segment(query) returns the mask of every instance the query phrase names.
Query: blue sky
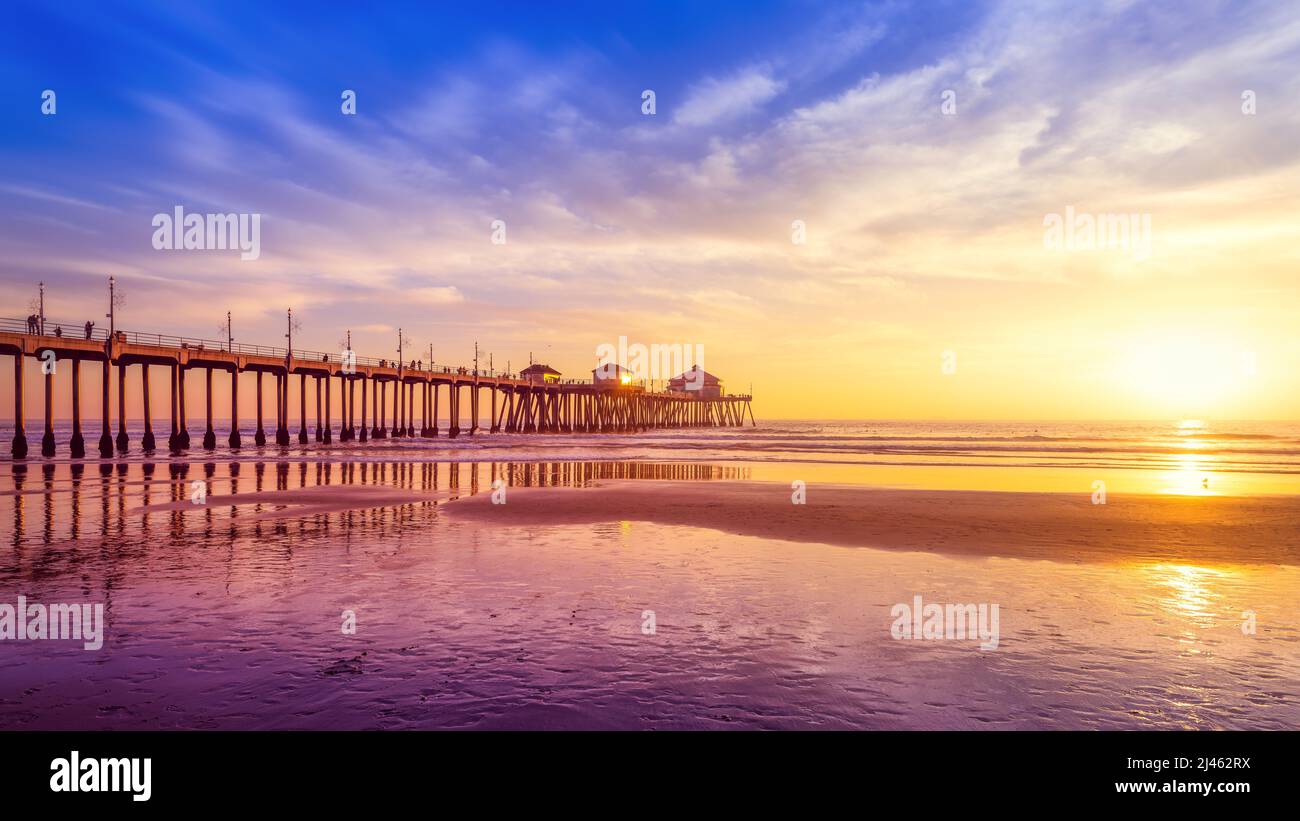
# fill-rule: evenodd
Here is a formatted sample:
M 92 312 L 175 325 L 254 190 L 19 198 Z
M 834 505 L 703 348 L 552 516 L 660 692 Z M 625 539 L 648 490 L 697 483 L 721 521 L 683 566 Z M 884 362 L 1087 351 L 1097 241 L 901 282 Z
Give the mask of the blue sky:
M 115 273 L 128 296 L 123 326 L 210 335 L 228 308 L 246 340 L 274 342 L 285 306 L 303 318 L 305 344 L 329 349 L 351 327 L 362 351 L 384 356 L 399 324 L 443 361 L 467 360 L 474 340 L 518 364 L 532 351 L 572 373 L 587 367 L 595 347 L 625 334 L 635 341 L 707 344 L 710 370 L 760 385 L 771 367 L 796 370 L 812 385 L 848 368 L 893 386 L 880 415 L 950 408 L 972 416 L 989 412 L 981 398 L 1035 367 L 1048 379 L 1063 360 L 1087 369 L 1088 337 L 1122 349 L 1154 315 L 1168 327 L 1232 327 L 1232 343 L 1298 356 L 1275 311 L 1293 302 L 1294 212 L 1300 24 L 1285 3 L 1108 2 L 628 3 L 384 4 L 326 9 L 317 4 L 8 4 L 0 30 L 0 244 L 5 315 L 23 316 L 38 278 L 50 283 L 51 314 L 75 320 L 99 314 L 104 278 Z M 1119 255 L 1043 255 L 1042 217 L 1066 208 L 1155 215 L 1154 255 L 1140 264 Z M 168 253 L 151 248 L 151 217 L 180 205 L 189 210 L 262 213 L 262 257 L 252 262 L 221 252 Z M 937 352 L 954 347 L 986 371 L 962 393 L 938 395 L 922 375 Z M 1228 265 L 1252 258 L 1245 300 L 1225 300 Z M 861 393 L 828 397 L 827 415 L 850 415 Z M 1240 110 L 1243 89 L 1259 94 L 1260 113 L 1246 119 Z M 342 89 L 357 91 L 357 116 L 339 112 Z M 57 91 L 57 115 L 40 114 L 40 92 Z M 507 245 L 488 242 L 493 219 L 507 222 Z M 1097 386 L 1080 384 L 1068 401 L 1090 403 Z M 792 221 L 806 223 L 808 243 L 791 246 Z M 657 93 L 655 116 L 641 114 L 642 90 Z M 956 116 L 940 113 L 943 91 L 956 93 Z

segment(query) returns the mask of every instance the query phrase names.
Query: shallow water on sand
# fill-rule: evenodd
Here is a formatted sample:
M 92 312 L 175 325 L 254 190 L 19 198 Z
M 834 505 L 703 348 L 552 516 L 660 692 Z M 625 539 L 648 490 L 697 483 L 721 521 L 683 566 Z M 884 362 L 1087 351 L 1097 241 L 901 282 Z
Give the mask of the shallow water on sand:
M 575 728 L 846 727 L 885 728 L 1300 728 L 1300 634 L 1296 626 L 1300 568 L 1290 566 L 1066 563 L 892 552 L 730 536 L 715 531 L 627 522 L 541 527 L 487 526 L 449 520 L 439 506 L 451 496 L 490 491 L 492 478 L 508 477 L 512 485 L 583 485 L 604 478 L 673 478 L 688 481 L 746 477 L 729 467 L 623 463 L 347 464 L 283 463 L 231 465 L 142 466 L 34 469 L 0 486 L 0 521 L 13 525 L 0 553 L 0 602 L 103 602 L 108 622 L 103 649 L 87 652 L 75 641 L 0 641 L 0 725 L 9 728 Z M 918 595 L 927 602 L 999 604 L 1000 638 L 997 650 L 981 650 L 977 640 L 913 641 L 892 639 L 890 608 Z M 419 496 L 364 509 L 296 508 L 272 499 L 238 507 L 222 501 L 227 494 L 305 490 L 325 483 L 394 489 Z M 205 479 L 214 501 L 200 507 L 186 502 L 195 479 Z M 1242 634 L 1242 611 L 1254 611 L 1259 632 Z M 356 612 L 356 635 L 340 630 L 345 609 Z M 148 515 L 136 509 L 148 504 L 183 503 Z

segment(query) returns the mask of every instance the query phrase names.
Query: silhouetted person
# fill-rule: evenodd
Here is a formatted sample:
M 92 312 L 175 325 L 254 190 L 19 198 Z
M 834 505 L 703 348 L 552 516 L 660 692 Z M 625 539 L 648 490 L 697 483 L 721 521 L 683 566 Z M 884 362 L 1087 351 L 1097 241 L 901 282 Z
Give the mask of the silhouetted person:
M 38 318 L 34 313 L 27 318 L 28 334 L 38 334 Z
M 55 336 L 61 338 L 63 334 L 61 326 L 56 326 L 55 332 Z
M 94 326 L 94 321 L 87 321 L 84 327 L 84 331 L 85 339 L 89 340 L 92 338 L 92 334 Z

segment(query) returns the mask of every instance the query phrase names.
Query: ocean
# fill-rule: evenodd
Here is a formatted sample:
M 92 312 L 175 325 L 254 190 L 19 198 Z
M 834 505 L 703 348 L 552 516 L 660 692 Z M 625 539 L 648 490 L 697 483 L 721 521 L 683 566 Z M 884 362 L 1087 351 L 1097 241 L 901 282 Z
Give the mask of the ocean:
M 297 445 L 297 426 L 290 426 L 294 442 L 287 448 L 252 446 L 252 430 L 241 426 L 244 448 L 234 453 L 226 447 L 228 426 L 215 423 L 218 447 L 211 455 L 198 447 L 203 431 L 191 425 L 192 448 L 179 458 L 193 462 L 323 459 L 345 461 L 482 462 L 590 462 L 594 461 L 704 463 L 744 470 L 747 478 L 776 481 L 811 480 L 853 484 L 944 489 L 1092 492 L 1092 482 L 1103 481 L 1111 491 L 1209 494 L 1300 493 L 1300 423 L 1187 421 L 1162 422 L 934 422 L 777 420 L 760 422 L 756 427 L 656 430 L 630 434 L 575 435 L 553 434 L 480 434 L 447 439 L 444 419 L 440 438 L 389 439 L 366 442 Z M 161 449 L 148 456 L 139 450 L 142 425 L 128 425 L 131 447 L 123 463 L 168 462 L 165 426 L 154 426 Z M 64 421 L 55 424 L 58 461 L 66 459 L 70 424 Z M 29 424 L 26 435 L 32 454 L 39 454 L 40 429 Z M 86 429 L 87 449 L 94 457 L 99 429 Z M 9 443 L 13 424 L 0 428 L 0 443 Z

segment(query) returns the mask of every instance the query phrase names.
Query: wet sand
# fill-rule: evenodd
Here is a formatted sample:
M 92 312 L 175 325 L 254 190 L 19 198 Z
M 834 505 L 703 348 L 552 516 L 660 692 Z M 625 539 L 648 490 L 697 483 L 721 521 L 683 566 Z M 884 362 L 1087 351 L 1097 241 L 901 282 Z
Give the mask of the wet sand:
M 1154 495 L 1109 495 L 1106 504 L 1093 505 L 1090 493 L 1072 494 L 878 489 L 856 486 L 809 486 L 804 505 L 793 505 L 788 485 L 758 482 L 714 482 L 705 487 L 681 482 L 602 482 L 592 488 L 511 488 L 505 504 L 493 504 L 487 493 L 446 503 L 444 513 L 454 520 L 542 526 L 627 521 L 706 528 L 730 534 L 788 541 L 974 556 L 995 556 L 1073 562 L 1136 560 L 1300 565 L 1300 499 L 1282 496 L 1233 497 Z
M 202 504 L 216 508 L 259 506 L 269 506 L 271 510 L 258 510 L 248 521 L 294 518 L 303 516 L 388 507 L 451 498 L 451 491 L 434 492 L 382 487 L 339 487 L 318 486 L 291 490 L 249 492 L 233 494 L 207 494 Z M 127 510 L 126 514 L 138 517 L 164 512 L 184 512 L 195 508 L 197 504 L 189 499 L 144 505 Z

